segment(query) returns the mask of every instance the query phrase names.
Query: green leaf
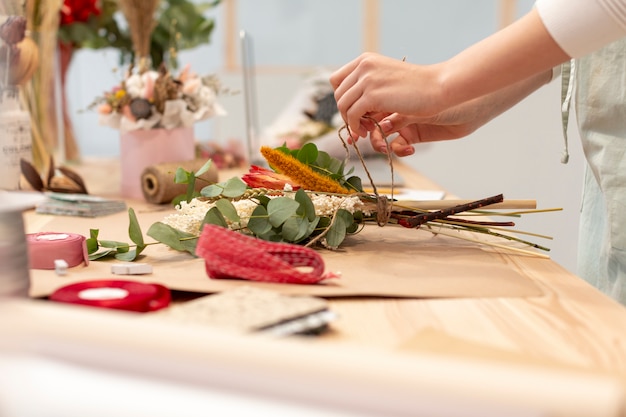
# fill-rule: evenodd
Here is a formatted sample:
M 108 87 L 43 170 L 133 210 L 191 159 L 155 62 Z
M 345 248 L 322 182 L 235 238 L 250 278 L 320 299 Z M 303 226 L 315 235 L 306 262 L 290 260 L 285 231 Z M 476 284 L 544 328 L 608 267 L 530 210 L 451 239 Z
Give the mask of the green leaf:
M 137 259 L 138 254 L 141 252 L 136 249 L 134 249 L 127 252 L 115 254 L 115 258 L 121 261 L 131 262 Z
M 299 189 L 294 196 L 294 200 L 298 202 L 300 206 L 297 211 L 297 214 L 305 216 L 309 221 L 313 221 L 317 216 L 315 211 L 315 207 L 312 201 L 307 193 L 303 190 Z
M 212 165 L 212 161 L 210 158 L 195 174 L 196 177 L 200 177 L 210 169 Z
M 277 227 L 281 225 L 289 218 L 296 215 L 296 212 L 300 205 L 297 201 L 287 197 L 279 197 L 273 199 L 268 203 L 267 208 L 270 223 L 275 227 Z
M 352 214 L 348 211 L 344 209 L 339 209 L 338 211 L 337 209 L 336 217 L 343 222 L 344 226 L 347 227 L 354 223 L 354 218 Z
M 189 180 L 189 179 L 192 175 L 193 174 L 180 167 L 178 167 L 175 173 L 175 175 L 174 182 L 178 184 L 187 184 Z
M 108 249 L 92 254 L 91 253 L 88 257 L 90 261 L 93 261 L 101 259 L 106 257 L 111 256 L 117 253 L 116 250 L 112 249 Z
M 212 224 L 220 226 L 227 228 L 228 225 L 224 217 L 221 213 L 217 207 L 212 207 L 206 214 L 201 224 Z
M 186 192 L 186 202 L 189 203 L 194 198 L 195 190 L 196 177 L 192 175 L 190 175 L 188 179 L 188 182 Z
M 87 240 L 86 238 L 86 243 L 88 254 L 92 254 L 96 252 L 99 248 L 99 244 L 97 238 L 98 238 L 99 230 L 97 229 L 90 229 L 90 236 Z
M 346 182 L 349 184 L 349 188 L 353 188 L 359 192 L 363 192 L 362 181 L 360 177 L 356 176 L 352 176 L 348 178 Z
M 139 247 L 144 246 L 144 241 L 141 229 L 134 211 L 132 208 L 129 208 L 129 236 L 134 243 Z
M 223 196 L 229 198 L 235 198 L 240 197 L 244 194 L 247 189 L 247 184 L 237 177 L 233 177 L 227 181 L 224 185 L 224 189 L 222 193 Z
M 345 238 L 346 234 L 346 228 L 342 221 L 335 221 L 329 229 L 325 237 L 328 245 L 330 248 L 334 249 L 338 248 Z
M 260 237 L 268 233 L 272 228 L 272 226 L 269 221 L 268 213 L 266 207 L 259 205 L 254 209 L 248 222 L 247 227 L 253 234 Z
M 318 157 L 318 150 L 316 145 L 310 142 L 304 144 L 299 150 L 296 158 L 301 162 L 308 165 L 315 163 Z
M 318 151 L 318 155 L 316 161 L 315 160 L 316 165 L 317 165 L 323 168 L 327 168 L 330 164 L 331 158 L 330 154 L 324 151 Z
M 310 236 L 315 232 L 317 227 L 318 227 L 321 217 L 316 217 L 313 221 L 309 222 L 309 223 L 306 235 L 305 237 L 309 237 Z
M 220 213 L 227 219 L 234 223 L 240 222 L 240 218 L 235 207 L 230 200 L 226 199 L 220 199 L 215 202 L 215 206 L 219 209 Z
M 309 236 L 310 234 L 309 232 L 308 234 L 310 222 L 306 218 L 298 217 L 291 217 L 285 221 L 282 227 L 282 235 L 285 240 L 291 242 L 297 242 Z
M 164 244 L 175 250 L 188 252 L 195 255 L 195 249 L 197 242 L 197 236 L 174 228 L 161 222 L 155 222 L 148 230 L 147 235 L 159 242 Z
M 106 240 L 100 240 L 99 243 L 101 247 L 114 249 L 121 252 L 126 252 L 129 250 L 130 246 L 129 244 L 125 242 Z
M 202 188 L 202 189 L 200 193 L 202 196 L 212 198 L 219 197 L 222 193 L 224 190 L 224 186 L 221 184 L 212 184 Z
M 157 222 L 152 224 L 148 230 L 147 235 L 151 237 L 157 241 L 163 243 L 171 248 L 179 251 L 183 250 L 177 230 L 172 227 L 161 222 Z

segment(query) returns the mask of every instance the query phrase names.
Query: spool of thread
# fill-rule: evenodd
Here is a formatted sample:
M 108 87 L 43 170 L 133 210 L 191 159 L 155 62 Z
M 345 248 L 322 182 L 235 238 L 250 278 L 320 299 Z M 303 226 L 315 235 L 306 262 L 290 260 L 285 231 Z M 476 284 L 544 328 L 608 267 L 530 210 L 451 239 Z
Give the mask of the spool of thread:
M 14 192 L 8 191 L 0 191 L 0 296 L 21 297 L 29 297 L 30 279 L 28 246 L 26 237 L 22 212 L 27 209 L 32 208 L 46 198 L 40 193 Z
M 67 263 L 68 267 L 74 267 L 84 262 L 86 266 L 89 263 L 85 237 L 79 234 L 67 233 L 41 232 L 26 235 L 26 239 L 28 243 L 28 252 L 31 269 L 55 269 L 55 260 L 63 260 Z
M 24 229 L 23 217 L 21 211 L 7 212 L 0 211 L 0 296 L 28 297 L 30 286 L 29 261 L 27 244 Z
M 196 160 L 168 163 L 163 163 L 147 167 L 143 172 L 141 176 L 141 185 L 143 194 L 146 201 L 155 204 L 170 203 L 176 196 L 187 193 L 187 184 L 177 184 L 174 181 L 176 171 L 179 167 L 189 171 L 197 172 L 207 161 L 203 159 L 194 159 Z M 217 183 L 218 175 L 217 168 L 213 164 L 209 170 L 200 176 L 201 180 L 196 179 L 195 190 L 199 191 L 210 183 Z
M 125 280 L 94 280 L 67 285 L 58 289 L 50 295 L 49 299 L 53 301 L 74 304 L 138 312 L 151 312 L 167 307 L 172 299 L 169 289 L 162 285 L 137 282 Z

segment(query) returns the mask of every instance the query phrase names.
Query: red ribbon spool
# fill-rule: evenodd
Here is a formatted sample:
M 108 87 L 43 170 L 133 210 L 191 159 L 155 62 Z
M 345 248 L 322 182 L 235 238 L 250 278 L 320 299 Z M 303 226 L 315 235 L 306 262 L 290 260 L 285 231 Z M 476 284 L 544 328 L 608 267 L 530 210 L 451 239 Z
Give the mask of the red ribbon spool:
M 137 312 L 151 312 L 167 307 L 172 299 L 169 289 L 162 285 L 123 280 L 95 280 L 71 284 L 60 288 L 50 295 L 49 299 L 58 302 Z

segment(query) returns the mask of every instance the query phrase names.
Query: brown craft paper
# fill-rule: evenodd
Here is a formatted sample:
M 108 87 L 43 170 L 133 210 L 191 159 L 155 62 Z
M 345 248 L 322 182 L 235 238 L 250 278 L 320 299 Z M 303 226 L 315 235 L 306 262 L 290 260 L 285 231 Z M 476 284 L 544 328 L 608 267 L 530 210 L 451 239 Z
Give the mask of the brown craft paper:
M 358 234 L 349 236 L 339 251 L 319 250 L 329 271 L 341 272 L 342 276 L 322 285 L 309 285 L 254 283 L 249 281 L 210 279 L 206 274 L 203 260 L 181 252 L 174 251 L 161 244 L 147 246 L 140 261 L 153 265 L 153 273 L 145 276 L 118 276 L 110 274 L 111 264 L 118 261 L 95 261 L 84 267 L 70 268 L 65 276 L 59 277 L 52 271 L 31 270 L 31 296 L 46 296 L 59 287 L 73 282 L 111 277 L 163 284 L 174 290 L 213 293 L 243 285 L 251 285 L 288 294 L 312 295 L 325 297 L 366 296 L 418 298 L 431 297 L 526 297 L 542 295 L 541 289 L 528 276 L 516 260 L 524 255 L 495 250 L 479 244 L 443 236 L 436 236 L 424 230 L 407 229 L 395 226 L 381 227 L 369 224 Z M 100 228 L 100 239 L 128 241 L 128 216 L 124 213 L 118 213 L 98 220 L 66 217 L 55 218 L 46 226 L 50 230 L 88 234 L 90 229 Z M 162 220 L 168 212 L 135 205 L 135 210 L 144 234 L 152 223 Z M 540 262 L 550 260 L 536 259 Z
M 176 171 L 179 167 L 187 171 L 197 172 L 207 162 L 201 158 L 189 161 L 175 162 L 158 164 L 145 168 L 141 176 L 141 187 L 145 200 L 151 203 L 155 204 L 170 203 L 176 196 L 187 193 L 187 184 L 176 184 L 173 179 Z M 203 188 L 211 183 L 217 182 L 218 178 L 217 168 L 212 164 L 210 169 L 196 180 L 195 186 L 195 190 L 199 191 Z

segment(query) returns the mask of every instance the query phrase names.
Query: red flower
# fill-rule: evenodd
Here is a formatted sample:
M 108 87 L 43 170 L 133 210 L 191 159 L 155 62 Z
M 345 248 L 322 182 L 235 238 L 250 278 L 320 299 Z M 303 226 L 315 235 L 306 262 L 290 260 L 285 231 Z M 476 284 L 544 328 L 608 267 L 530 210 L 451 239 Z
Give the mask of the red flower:
M 298 190 L 301 186 L 292 180 L 287 176 L 259 166 L 251 165 L 249 173 L 242 175 L 242 180 L 249 186 L 253 188 L 264 188 L 278 190 L 284 190 L 285 184 L 289 184 L 293 190 Z
M 68 25 L 77 22 L 87 22 L 91 16 L 96 16 L 100 15 L 101 11 L 98 4 L 98 0 L 64 0 L 64 3 L 60 11 L 60 25 Z

